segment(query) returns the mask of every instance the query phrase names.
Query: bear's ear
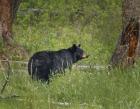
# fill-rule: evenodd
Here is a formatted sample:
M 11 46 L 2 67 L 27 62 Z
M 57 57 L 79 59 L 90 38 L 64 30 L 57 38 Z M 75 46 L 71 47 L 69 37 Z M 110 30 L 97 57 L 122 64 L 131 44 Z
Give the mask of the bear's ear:
M 81 44 L 78 44 L 78 47 L 81 47 Z
M 75 52 L 77 48 L 76 44 L 73 44 L 71 48 L 72 52 Z
M 76 44 L 73 44 L 72 48 L 76 48 L 77 47 Z

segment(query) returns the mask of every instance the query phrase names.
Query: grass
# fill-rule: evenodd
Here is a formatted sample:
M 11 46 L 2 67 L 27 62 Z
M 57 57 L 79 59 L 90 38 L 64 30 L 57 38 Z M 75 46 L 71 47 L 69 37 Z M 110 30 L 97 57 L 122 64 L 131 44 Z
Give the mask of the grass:
M 102 70 L 91 69 L 83 70 L 75 69 L 75 68 L 71 71 L 67 71 L 65 75 L 60 74 L 53 76 L 52 81 L 49 85 L 46 83 L 44 83 L 37 81 L 32 80 L 27 73 L 28 72 L 16 72 L 12 73 L 10 77 L 10 81 L 3 94 L 3 96 L 17 95 L 20 97 L 14 98 L 4 99 L 0 99 L 0 103 L 1 109 L 12 109 L 10 108 L 19 109 L 54 109 L 138 109 L 140 106 L 140 91 L 139 93 L 140 87 L 140 79 L 139 81 L 140 76 L 139 67 L 137 66 L 136 65 L 135 69 L 130 68 L 128 71 L 128 69 L 124 70 L 119 69 L 107 70 L 108 69 Z M 5 82 L 4 81 L 3 79 L 3 75 L 1 72 L 1 83 Z M 62 104 L 66 102 L 66 105 Z
M 0 103 L 0 109 L 140 109 L 140 69 L 139 67 L 140 63 L 131 68 L 126 69 L 116 68 L 110 70 L 108 69 L 101 69 L 87 68 L 83 69 L 77 68 L 73 68 L 72 71 L 67 71 L 64 75 L 62 74 L 55 75 L 51 78 L 51 82 L 49 85 L 40 81 L 32 80 L 27 71 L 16 71 L 15 68 L 21 69 L 25 66 L 16 65 L 12 65 L 13 71 L 10 76 L 10 80 L 3 94 L 1 94 Z M 38 2 L 34 2 L 43 9 L 45 9 L 45 13 L 41 14 L 38 18 L 34 17 L 31 21 L 29 19 L 33 16 L 28 13 L 22 17 L 19 13 L 17 16 L 17 20 L 13 26 L 13 30 L 15 41 L 20 44 L 30 52 L 29 57 L 37 51 L 46 50 L 57 50 L 62 48 L 66 48 L 70 47 L 74 43 L 81 43 L 82 47 L 85 51 L 90 57 L 77 63 L 77 64 L 92 65 L 107 65 L 114 49 L 116 41 L 120 33 L 121 29 L 121 5 L 119 0 L 105 0 L 101 2 L 95 1 L 97 0 L 86 2 L 89 0 L 84 0 L 68 1 L 67 6 L 65 0 L 55 2 L 54 0 L 49 0 L 46 4 L 42 1 Z M 0 90 L 4 81 L 4 74 L 6 73 L 1 71 L 0 76 Z M 13 58 L 11 59 L 18 60 L 22 59 L 15 54 L 9 53 Z M 28 7 L 29 3 L 25 1 L 21 6 L 21 10 Z M 5 99 L 1 97 L 10 97 L 12 95 L 16 95 L 20 97 L 18 97 Z M 76 10 L 80 10 L 79 14 L 75 14 Z M 0 43 L 0 50 L 3 49 Z M 83 16 L 78 16 L 82 12 Z M 93 13 L 96 14 L 92 17 L 91 17 Z M 51 19 L 50 20 L 50 15 L 53 15 Z

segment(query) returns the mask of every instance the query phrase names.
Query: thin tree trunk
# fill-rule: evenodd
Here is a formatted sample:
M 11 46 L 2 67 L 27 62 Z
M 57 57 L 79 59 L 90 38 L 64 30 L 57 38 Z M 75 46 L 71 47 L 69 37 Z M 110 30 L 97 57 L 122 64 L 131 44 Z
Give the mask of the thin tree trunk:
M 21 1 L 22 0 L 0 0 L 0 36 L 3 38 L 3 42 L 7 45 L 12 45 L 13 41 L 12 32 L 12 27 L 13 19 L 15 18 L 16 12 L 18 8 Z
M 12 19 L 14 20 L 16 18 L 16 14 L 21 2 L 23 1 L 21 0 L 12 0 Z

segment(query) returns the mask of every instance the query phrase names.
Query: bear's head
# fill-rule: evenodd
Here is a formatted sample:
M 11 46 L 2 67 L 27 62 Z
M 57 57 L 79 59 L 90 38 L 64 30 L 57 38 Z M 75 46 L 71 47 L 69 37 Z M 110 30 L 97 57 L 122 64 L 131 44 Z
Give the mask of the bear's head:
M 77 45 L 75 44 L 74 43 L 70 49 L 73 55 L 75 61 L 76 61 L 90 57 L 88 56 L 90 55 L 86 55 L 83 49 L 82 49 L 80 44 Z

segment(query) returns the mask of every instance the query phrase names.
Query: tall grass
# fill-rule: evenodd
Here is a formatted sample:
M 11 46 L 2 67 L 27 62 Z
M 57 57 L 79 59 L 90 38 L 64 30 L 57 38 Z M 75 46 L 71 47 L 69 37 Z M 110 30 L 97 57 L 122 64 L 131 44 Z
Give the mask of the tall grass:
M 27 73 L 28 72 L 15 72 L 11 74 L 10 82 L 9 83 L 5 90 L 3 95 L 4 97 L 14 95 L 20 96 L 16 98 L 2 99 L 0 99 L 0 103 L 1 109 L 9 109 L 13 108 L 18 109 L 53 109 L 78 109 L 76 108 L 83 109 L 135 109 L 139 109 L 140 103 L 140 92 L 139 94 L 140 86 L 140 79 L 139 81 L 140 76 L 139 67 L 134 68 L 136 69 L 122 70 L 121 69 L 107 70 L 108 69 L 103 70 L 89 69 L 85 70 L 79 69 L 73 69 L 72 71 L 68 71 L 64 74 L 66 75 L 60 74 L 56 75 L 52 77 L 51 82 L 50 84 L 44 83 L 37 81 L 32 80 Z M 1 72 L 1 81 L 3 77 L 2 73 Z
M 30 11 L 24 14 L 19 12 L 17 16 L 17 20 L 14 25 L 13 29 L 15 41 L 19 43 L 26 48 L 29 52 L 30 57 L 34 52 L 44 50 L 57 50 L 62 48 L 66 48 L 70 47 L 74 43 L 81 43 L 82 47 L 86 53 L 90 55 L 88 59 L 80 61 L 78 64 L 96 65 L 107 65 L 115 46 L 115 44 L 121 30 L 121 1 L 117 0 L 103 0 L 105 1 L 97 0 L 60 0 L 50 0 L 44 1 L 42 0 L 34 2 L 31 0 L 29 1 L 24 1 L 21 5 L 20 10 L 27 10 L 31 8 L 39 8 L 43 9 L 43 13 L 38 16 L 34 16 L 34 13 L 30 13 Z M 101 69 L 87 68 L 83 69 L 77 68 L 73 68 L 72 71 L 68 71 L 64 74 L 54 75 L 51 79 L 50 85 L 44 82 L 32 80 L 26 71 L 16 71 L 14 68 L 19 66 L 14 65 L 13 72 L 10 76 L 10 80 L 4 92 L 0 97 L 0 109 L 139 109 L 140 107 L 140 78 L 140 69 L 138 64 L 132 68 L 126 69 L 117 68 L 115 69 Z M 1 89 L 4 82 L 4 75 L 5 73 L 1 71 L 0 76 L 0 87 Z M 20 96 L 18 97 L 5 98 L 13 95 Z

